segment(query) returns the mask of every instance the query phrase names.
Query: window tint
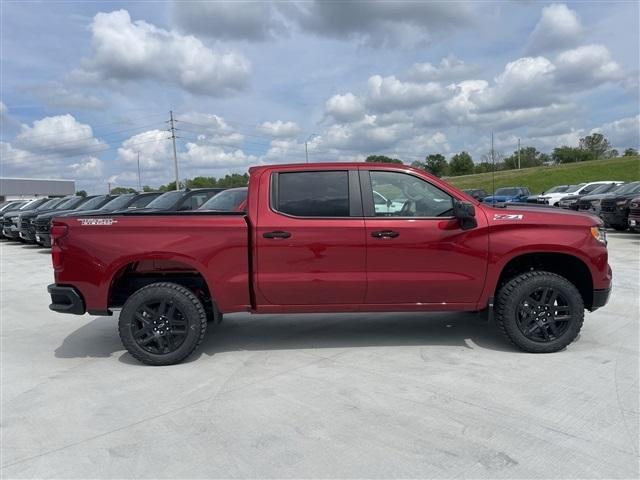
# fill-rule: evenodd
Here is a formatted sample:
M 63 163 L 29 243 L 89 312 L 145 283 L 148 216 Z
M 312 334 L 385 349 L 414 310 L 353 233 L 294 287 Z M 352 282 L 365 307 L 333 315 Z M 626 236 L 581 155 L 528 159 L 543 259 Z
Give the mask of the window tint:
M 299 216 L 344 217 L 349 216 L 349 198 L 348 171 L 320 171 L 318 172 L 302 172 L 282 173 L 278 174 L 278 191 L 276 209 L 283 213 Z
M 234 211 L 240 204 L 246 200 L 248 191 L 245 187 L 241 189 L 233 189 L 224 191 L 207 200 L 200 208 L 204 210 L 207 209 L 225 211 Z
M 389 200 L 385 205 L 374 204 L 375 216 L 390 217 L 429 217 L 448 216 L 452 215 L 453 200 L 451 196 L 429 183 L 411 175 L 395 172 L 370 171 L 372 186 L 374 190 Z
M 146 206 L 158 196 L 150 195 L 142 195 L 131 203 L 128 208 L 132 209 L 145 207 Z

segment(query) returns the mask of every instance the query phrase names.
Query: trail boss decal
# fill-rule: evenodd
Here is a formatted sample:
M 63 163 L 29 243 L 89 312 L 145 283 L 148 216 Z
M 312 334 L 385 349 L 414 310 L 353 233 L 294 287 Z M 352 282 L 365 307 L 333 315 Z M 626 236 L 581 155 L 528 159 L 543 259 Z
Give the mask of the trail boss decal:
M 110 226 L 118 221 L 111 218 L 80 218 L 76 220 L 82 225 L 85 226 Z
M 521 214 L 494 214 L 493 220 L 521 220 L 523 219 L 523 215 Z

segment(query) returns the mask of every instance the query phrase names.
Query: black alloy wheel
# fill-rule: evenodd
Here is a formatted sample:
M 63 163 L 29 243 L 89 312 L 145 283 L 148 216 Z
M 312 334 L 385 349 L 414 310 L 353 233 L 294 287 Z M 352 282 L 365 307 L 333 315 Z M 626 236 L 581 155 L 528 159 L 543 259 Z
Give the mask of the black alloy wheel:
M 535 287 L 520 303 L 517 313 L 517 325 L 526 338 L 538 342 L 551 342 L 561 337 L 568 330 L 572 316 L 571 306 L 564 296 L 558 291 L 550 287 Z

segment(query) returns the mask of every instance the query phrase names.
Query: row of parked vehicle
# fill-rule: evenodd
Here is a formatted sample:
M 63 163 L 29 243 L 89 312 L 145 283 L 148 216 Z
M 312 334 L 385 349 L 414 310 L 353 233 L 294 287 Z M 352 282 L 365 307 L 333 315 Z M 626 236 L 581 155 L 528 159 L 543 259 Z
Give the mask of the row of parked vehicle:
M 599 216 L 608 227 L 621 231 L 628 229 L 640 233 L 640 181 L 628 182 L 607 180 L 568 185 L 559 185 L 551 188 L 539 195 L 532 195 L 527 187 L 506 187 L 497 189 L 492 196 L 482 189 L 469 189 L 464 191 L 481 202 L 492 204 L 501 203 L 526 203 L 551 206 L 571 210 L 591 213 Z
M 64 197 L 9 201 L 0 204 L 0 223 L 2 236 L 12 240 L 17 240 L 27 243 L 39 244 L 46 247 L 51 247 L 50 229 L 53 219 L 61 217 L 81 217 L 91 215 L 128 213 L 141 215 L 166 212 L 189 211 L 243 211 L 246 207 L 247 187 L 229 189 L 215 188 L 187 189 L 163 193 L 159 192 L 133 193 L 117 195 L 68 196 Z

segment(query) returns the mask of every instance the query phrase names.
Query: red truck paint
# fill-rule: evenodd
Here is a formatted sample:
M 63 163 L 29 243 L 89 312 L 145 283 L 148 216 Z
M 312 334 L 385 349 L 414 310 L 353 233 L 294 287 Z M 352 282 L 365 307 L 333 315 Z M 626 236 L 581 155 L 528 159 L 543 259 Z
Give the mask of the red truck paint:
M 499 289 L 516 273 L 524 274 L 534 268 L 517 262 L 548 260 L 541 270 L 567 276 L 579 290 L 586 308 L 592 310 L 607 303 L 612 281 L 606 245 L 595 236 L 604 223 L 592 214 L 527 205 L 502 208 L 483 204 L 424 171 L 397 165 L 357 163 L 327 163 L 251 167 L 246 211 L 224 214 L 200 212 L 161 214 L 133 214 L 55 219 L 52 233 L 55 285 L 48 287 L 53 299 L 51 309 L 72 313 L 111 314 L 111 309 L 120 308 L 129 296 L 146 283 L 173 282 L 192 289 L 205 300 L 212 299 L 219 314 L 244 311 L 260 313 L 396 311 L 478 311 L 491 307 Z M 372 216 L 324 217 L 297 217 L 277 212 L 271 206 L 272 177 L 276 173 L 338 170 L 352 172 L 354 178 L 368 178 L 369 171 L 398 172 L 414 176 L 449 194 L 456 201 L 474 206 L 476 225 L 466 230 L 458 217 L 418 217 L 408 218 Z M 204 279 L 203 286 L 187 287 L 184 279 Z M 264 233 L 286 232 L 287 238 L 265 238 Z M 54 299 L 69 298 L 72 305 L 61 304 Z M 392 237 L 371 235 L 392 231 Z M 366 212 L 364 194 L 361 208 Z

